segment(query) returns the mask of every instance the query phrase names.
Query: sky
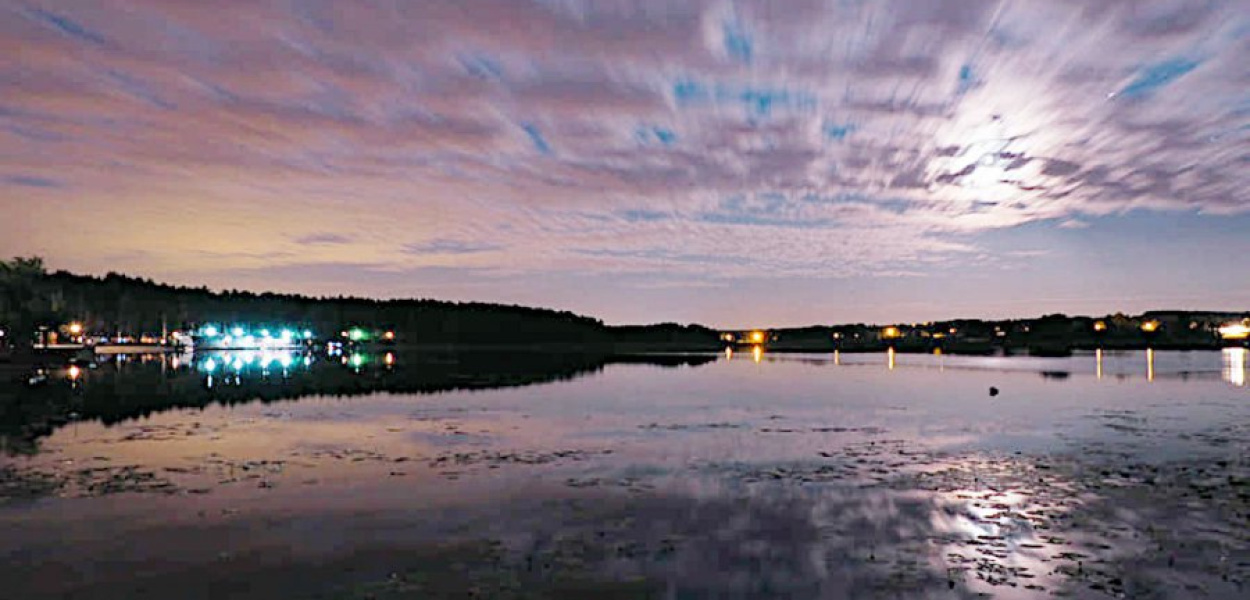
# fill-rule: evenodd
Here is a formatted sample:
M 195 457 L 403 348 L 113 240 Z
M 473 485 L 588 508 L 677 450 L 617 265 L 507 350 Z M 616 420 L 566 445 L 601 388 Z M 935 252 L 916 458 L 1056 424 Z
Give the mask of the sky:
M 0 256 L 41 255 L 52 268 L 95 274 L 115 271 L 178 284 L 290 292 L 491 301 L 568 309 L 618 323 L 674 321 L 733 327 L 1129 312 L 1174 308 L 1250 310 L 1250 4 L 1246 0 L 820 1 L 328 0 L 101 0 L 97 2 L 0 1 Z

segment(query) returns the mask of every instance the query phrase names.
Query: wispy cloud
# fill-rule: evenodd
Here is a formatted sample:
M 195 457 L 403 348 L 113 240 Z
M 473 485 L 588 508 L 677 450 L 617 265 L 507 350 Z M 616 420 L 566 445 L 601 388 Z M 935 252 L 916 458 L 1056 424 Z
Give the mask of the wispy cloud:
M 828 3 L 805 0 L 777 5 L 713 1 L 616 3 L 506 0 L 387 1 L 341 7 L 324 3 L 245 3 L 229 6 L 171 0 L 132 0 L 125 12 L 81 2 L 0 2 L 0 50 L 22 54 L 21 64 L 0 72 L 0 158 L 11 172 L 0 181 L 11 188 L 71 188 L 80 207 L 96 214 L 82 239 L 138 224 L 164 240 L 165 263 L 226 270 L 256 261 L 219 253 L 210 264 L 191 249 L 225 245 L 278 262 L 377 263 L 396 269 L 439 267 L 541 273 L 594 269 L 664 278 L 774 276 L 839 277 L 915 271 L 923 266 L 960 264 L 981 253 L 978 234 L 1029 225 L 1074 228 L 1100 217 L 1138 211 L 1232 215 L 1249 212 L 1250 170 L 1245 168 L 1245 11 L 1238 2 L 1077 1 Z M 96 249 L 56 238 L 66 219 L 50 208 L 25 203 L 22 232 L 7 219 L 0 236 L 27 240 L 72 258 Z M 421 240 L 396 252 L 396 240 Z
M 496 244 L 445 239 L 438 239 L 430 241 L 404 245 L 404 253 L 416 255 L 453 255 L 472 254 L 502 250 L 503 246 Z
M 352 243 L 354 237 L 341 234 L 325 232 L 301 236 L 294 239 L 296 243 L 304 245 L 340 245 Z
M 44 188 L 51 189 L 64 187 L 65 184 L 59 180 L 47 177 L 23 175 L 13 175 L 0 178 L 7 185 L 32 188 Z

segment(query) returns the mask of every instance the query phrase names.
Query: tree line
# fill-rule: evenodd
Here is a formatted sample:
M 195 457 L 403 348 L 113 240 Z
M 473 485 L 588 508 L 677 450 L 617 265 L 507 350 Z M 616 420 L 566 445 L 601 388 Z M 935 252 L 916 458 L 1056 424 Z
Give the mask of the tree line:
M 101 278 L 62 271 L 49 272 L 40 257 L 20 258 L 0 262 L 0 323 L 14 340 L 30 339 L 40 326 L 55 328 L 70 321 L 82 323 L 87 332 L 139 334 L 179 330 L 186 331 L 205 324 L 298 327 L 326 337 L 352 327 L 392 331 L 404 342 L 438 344 L 568 344 L 591 345 L 636 341 L 649 343 L 691 341 L 715 343 L 716 332 L 703 327 L 668 324 L 644 327 L 616 328 L 607 326 L 600 320 L 567 311 L 477 302 L 453 302 L 430 299 L 380 300 L 347 296 L 323 297 L 230 290 L 217 292 L 204 287 L 175 286 L 111 272 Z

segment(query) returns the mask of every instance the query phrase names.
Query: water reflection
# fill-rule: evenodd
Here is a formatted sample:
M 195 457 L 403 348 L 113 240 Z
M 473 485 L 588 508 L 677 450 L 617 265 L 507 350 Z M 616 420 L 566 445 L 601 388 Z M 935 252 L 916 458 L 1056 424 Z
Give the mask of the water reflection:
M 1147 373 L 1147 380 L 1151 382 L 1155 381 L 1155 364 L 1154 349 L 1146 349 Z
M 894 370 L 896 366 L 896 350 L 891 346 L 888 350 L 887 355 L 888 370 Z
M 1248 578 L 1243 559 L 1246 465 L 1227 456 L 1245 443 L 1246 403 L 1210 402 L 1242 394 L 1247 358 L 1244 348 L 1204 353 L 1151 352 L 1159 385 L 1144 385 L 1140 352 L 1084 354 L 1065 358 L 940 356 L 888 352 L 884 373 L 881 354 L 845 354 L 804 356 L 775 353 L 757 367 L 762 347 L 749 360 L 717 361 L 722 356 L 596 356 L 529 353 L 351 353 L 341 356 L 214 353 L 166 361 L 143 359 L 53 372 L 54 382 L 37 390 L 0 388 L 0 440 L 24 441 L 32 454 L 39 436 L 83 419 L 81 436 L 68 429 L 44 442 L 47 453 L 0 462 L 0 485 L 49 500 L 0 513 L 0 580 L 47 586 L 21 598 L 130 598 L 138 585 L 153 597 L 179 597 L 179 588 L 248 589 L 247 597 L 306 598 L 335 586 L 377 581 L 342 598 L 464 598 L 466 588 L 531 591 L 529 597 L 667 597 L 632 588 L 613 596 L 603 590 L 622 581 L 643 582 L 676 598 L 933 598 L 1062 596 L 1155 597 L 1139 590 L 1167 588 L 1156 597 L 1183 597 L 1200 585 L 1214 598 L 1233 597 Z M 1148 464 L 1152 452 L 1205 453 L 1176 468 Z M 1126 385 L 1100 385 L 1088 377 L 1093 362 Z M 571 573 L 582 586 L 575 593 L 549 589 Z M 566 385 L 477 393 L 577 377 Z M 21 573 L 36 560 L 55 564 L 35 578 Z M 62 565 L 85 565 L 76 577 L 55 577 Z M 1036 457 L 1042 444 L 1059 444 L 1059 454 Z M 605 368 L 615 362 L 678 368 Z M 983 390 L 1000 385 L 1007 393 L 991 401 Z M 306 402 L 267 405 L 309 395 Z M 39 470 L 3 470 L 31 463 Z
M 238 352 L 224 351 L 184 355 L 175 362 L 159 356 L 116 357 L 86 366 L 71 365 L 39 369 L 44 375 L 39 385 L 32 388 L 24 377 L 20 382 L 0 381 L 0 443 L 11 452 L 30 453 L 38 450 L 36 442 L 70 421 L 99 420 L 108 425 L 173 409 L 300 399 L 309 396 L 358 396 L 383 392 L 424 394 L 451 391 L 523 386 L 571 379 L 601 372 L 607 364 L 634 363 L 668 366 L 699 365 L 715 361 L 716 355 L 615 356 L 571 353 L 515 352 L 429 352 L 405 354 L 403 360 L 394 352 L 375 354 L 357 352 L 332 359 L 305 352 Z
M 1247 371 L 1248 355 L 1250 355 L 1250 351 L 1245 348 L 1225 348 L 1222 353 L 1224 368 L 1224 380 L 1236 386 L 1241 387 L 1246 386 L 1247 378 Z
M 762 346 L 757 345 L 754 346 L 752 351 L 753 355 L 753 359 L 755 363 L 761 363 L 763 355 L 763 350 Z
M 1100 348 L 1095 351 L 1096 363 L 1096 376 L 1099 380 L 1103 379 L 1103 350 Z

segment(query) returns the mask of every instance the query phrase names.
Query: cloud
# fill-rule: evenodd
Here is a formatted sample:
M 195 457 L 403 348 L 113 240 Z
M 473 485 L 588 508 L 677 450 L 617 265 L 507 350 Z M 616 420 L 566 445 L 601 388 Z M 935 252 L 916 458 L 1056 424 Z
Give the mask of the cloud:
M 844 277 L 856 274 L 911 273 L 932 265 L 962 264 L 984 253 L 976 235 L 1031 224 L 1070 228 L 1091 218 L 1140 211 L 1226 215 L 1250 212 L 1247 199 L 1245 13 L 1236 2 L 1024 1 L 998 4 L 961 1 L 840 3 L 800 0 L 773 7 L 766 3 L 471 0 L 387 1 L 348 6 L 328 2 L 244 3 L 226 8 L 176 0 L 133 0 L 123 12 L 91 5 L 36 1 L 0 4 L 0 51 L 23 59 L 0 70 L 0 160 L 15 173 L 1 180 L 9 187 L 55 189 L 72 180 L 81 209 L 101 216 L 85 226 L 91 234 L 138 226 L 170 235 L 157 266 L 231 269 L 266 257 L 275 262 L 369 263 L 396 269 L 440 268 L 530 273 L 587 269 L 716 282 L 746 276 Z M 51 248 L 67 218 L 29 202 L 21 206 L 28 229 L 0 231 Z M 228 243 L 243 249 L 208 259 L 191 250 Z M 68 241 L 55 251 L 84 258 L 96 249 Z M 277 214 L 290 221 L 295 235 L 269 235 Z M 111 240 L 109 251 L 124 252 L 124 240 Z M 183 225 L 190 213 L 204 226 Z
M 46 177 L 23 175 L 13 175 L 0 178 L 0 181 L 12 186 L 35 188 L 54 189 L 64 187 L 64 183 L 56 179 Z
M 447 239 L 436 239 L 430 241 L 404 245 L 404 252 L 416 255 L 453 255 L 472 254 L 502 250 L 503 246 L 496 244 L 463 241 Z
M 304 245 L 340 245 L 352 243 L 353 237 L 348 235 L 326 232 L 315 233 L 295 238 L 296 243 Z

